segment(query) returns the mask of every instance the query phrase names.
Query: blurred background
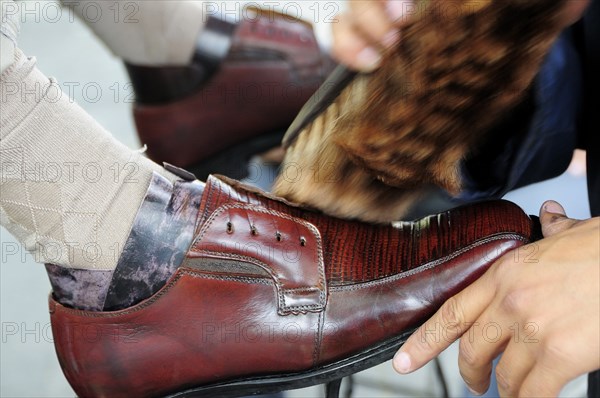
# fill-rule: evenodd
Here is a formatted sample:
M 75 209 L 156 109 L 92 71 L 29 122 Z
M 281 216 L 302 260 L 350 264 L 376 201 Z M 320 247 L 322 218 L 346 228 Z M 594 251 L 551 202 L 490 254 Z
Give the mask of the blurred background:
M 19 39 L 20 48 L 28 55 L 37 57 L 39 67 L 46 75 L 56 77 L 66 93 L 126 145 L 134 149 L 140 147 L 131 115 L 131 108 L 134 98 L 122 62 L 113 56 L 68 9 L 61 9 L 58 3 L 50 1 L 25 1 L 21 3 L 22 30 Z M 54 353 L 47 303 L 50 286 L 42 265 L 36 263 L 4 229 L 0 229 L 0 321 L 1 327 L 0 362 L 0 397 L 71 397 L 75 396 L 62 374 Z M 530 214 L 537 214 L 540 205 L 546 198 L 562 202 L 571 218 L 589 218 L 586 188 L 584 162 L 580 153 L 570 170 L 559 178 L 510 193 L 506 198 L 517 203 Z M 410 376 L 399 376 L 392 369 L 391 364 L 386 363 L 354 377 L 354 397 L 420 397 L 441 396 L 442 391 L 434 366 L 430 365 Z M 341 1 L 300 0 L 296 1 L 257 1 L 285 11 L 286 4 L 293 4 L 294 10 L 301 10 L 301 17 L 315 24 L 318 37 L 323 47 L 327 48 L 331 42 L 330 27 L 335 22 L 334 15 L 345 6 Z M 461 397 L 466 395 L 457 368 L 457 347 L 453 346 L 441 356 L 441 365 L 448 382 L 450 396 Z M 561 395 L 567 397 L 585 397 L 586 379 L 580 379 L 568 385 Z M 322 386 L 286 393 L 285 397 L 323 397 Z M 264 169 L 254 167 L 250 180 L 267 186 L 272 175 Z M 229 2 L 232 9 L 242 7 L 243 2 Z

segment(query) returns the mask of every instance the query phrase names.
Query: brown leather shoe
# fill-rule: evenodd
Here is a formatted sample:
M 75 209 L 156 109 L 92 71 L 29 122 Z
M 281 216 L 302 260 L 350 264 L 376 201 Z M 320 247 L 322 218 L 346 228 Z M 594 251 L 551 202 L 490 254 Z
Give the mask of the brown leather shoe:
M 530 241 L 534 223 L 514 204 L 504 201 L 474 204 L 394 227 L 343 221 L 291 205 L 261 192 L 224 178 L 210 177 L 203 191 L 193 241 L 183 262 L 165 286 L 150 298 L 123 310 L 111 312 L 91 312 L 67 308 L 50 297 L 52 329 L 59 361 L 67 378 L 78 395 L 84 397 L 152 397 L 173 394 L 177 396 L 237 396 L 298 388 L 330 381 L 375 365 L 389 359 L 410 333 L 445 301 L 479 277 L 499 256 Z
M 198 40 L 194 58 L 189 67 L 150 67 L 126 65 L 136 94 L 134 117 L 141 142 L 147 145 L 149 158 L 159 163 L 166 162 L 189 169 L 203 180 L 211 173 L 222 173 L 234 178 L 245 177 L 248 157 L 279 145 L 284 132 L 304 104 L 322 83 L 334 65 L 330 58 L 321 52 L 311 25 L 307 22 L 274 12 L 251 7 L 244 12 L 244 18 L 238 24 L 210 17 Z

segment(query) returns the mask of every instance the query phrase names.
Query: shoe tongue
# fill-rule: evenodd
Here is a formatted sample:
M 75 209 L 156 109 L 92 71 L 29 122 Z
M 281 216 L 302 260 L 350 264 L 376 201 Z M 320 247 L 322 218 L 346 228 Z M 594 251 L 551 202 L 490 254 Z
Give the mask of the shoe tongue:
M 213 175 L 209 175 L 203 188 L 202 199 L 199 208 L 198 219 L 196 223 L 196 232 L 198 232 L 204 223 L 216 209 L 226 204 L 234 201 L 237 202 L 250 203 L 251 201 L 248 192 L 252 189 L 237 181 L 221 175 Z
M 210 175 L 207 181 L 205 189 L 207 201 L 203 200 L 201 208 L 206 214 L 208 214 L 224 204 L 231 202 L 239 202 L 264 206 L 269 206 L 269 203 L 277 202 L 293 208 L 301 208 L 306 211 L 310 209 L 288 201 L 271 193 L 254 186 L 238 181 L 222 175 Z

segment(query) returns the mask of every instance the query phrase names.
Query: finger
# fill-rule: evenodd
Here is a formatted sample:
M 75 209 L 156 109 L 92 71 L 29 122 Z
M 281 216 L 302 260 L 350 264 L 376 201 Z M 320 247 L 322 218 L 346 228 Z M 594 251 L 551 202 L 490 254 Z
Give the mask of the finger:
M 481 317 L 472 327 L 471 331 L 464 334 L 460 339 L 458 363 L 461 376 L 471 391 L 475 394 L 482 394 L 486 392 L 489 387 L 493 360 L 504 351 L 510 337 L 507 333 L 503 333 L 500 323 L 495 322 L 485 321 Z
M 564 377 L 564 375 L 546 366 L 544 362 L 541 361 L 536 364 L 525 378 L 521 386 L 520 385 L 518 396 L 521 397 L 557 397 L 563 386 L 570 380 Z
M 391 47 L 396 41 L 399 33 L 390 16 L 386 8 L 386 2 L 379 0 L 370 0 L 360 1 L 356 0 L 350 2 L 352 21 L 356 29 L 372 44 L 384 48 Z
M 366 72 L 370 72 L 376 69 L 381 63 L 381 56 L 378 50 L 370 46 L 368 42 L 355 30 L 352 24 L 349 14 L 341 14 L 337 17 L 339 22 L 333 25 L 333 35 L 334 39 L 333 43 L 332 52 L 333 56 L 340 62 L 355 70 Z
M 579 312 L 575 317 L 563 314 L 549 324 L 541 325 L 540 329 L 545 331 L 536 339 L 534 344 L 524 344 L 534 353 L 536 361 L 534 366 L 524 380 L 519 390 L 519 396 L 528 397 L 555 397 L 568 382 L 578 376 L 595 370 L 600 367 L 600 359 L 598 355 L 598 306 Z M 577 324 L 577 337 L 574 336 L 573 327 Z M 590 320 L 581 322 L 581 319 Z
M 565 9 L 562 14 L 562 18 L 563 26 L 567 26 L 572 24 L 578 21 L 589 4 L 591 2 L 588 0 L 581 0 L 579 1 L 572 1 L 565 3 Z
M 412 0 L 388 0 L 385 5 L 388 15 L 393 22 L 394 25 L 398 27 L 404 26 L 410 20 L 412 16 L 416 14 L 415 2 Z
M 521 344 L 510 343 L 507 347 L 503 354 L 501 359 L 498 364 L 495 371 L 498 388 L 501 397 L 513 397 L 518 395 L 521 386 L 526 377 L 535 365 L 535 356 Z
M 579 222 L 576 220 L 568 218 L 564 209 L 558 202 L 552 201 L 546 201 L 542 206 L 540 210 L 540 220 L 542 227 L 542 232 L 545 238 L 555 235 L 572 227 Z
M 427 321 L 413 333 L 394 357 L 393 364 L 396 371 L 403 374 L 415 371 L 437 356 L 451 344 L 469 330 L 475 321 L 494 298 L 495 286 L 491 273 L 487 272 L 477 281 L 455 296 L 445 302 L 439 310 Z

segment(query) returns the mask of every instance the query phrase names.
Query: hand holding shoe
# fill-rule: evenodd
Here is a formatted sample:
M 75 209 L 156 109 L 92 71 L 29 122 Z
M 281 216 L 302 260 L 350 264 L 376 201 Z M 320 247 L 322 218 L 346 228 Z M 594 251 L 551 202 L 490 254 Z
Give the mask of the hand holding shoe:
M 600 218 L 579 221 L 567 218 L 562 207 L 557 202 L 546 202 L 542 208 L 540 216 L 545 239 L 504 256 L 479 280 L 459 294 L 448 300 L 436 314 L 412 335 L 395 357 L 393 366 L 401 373 L 409 373 L 421 367 L 450 345 L 453 341 L 460 338 L 459 367 L 464 380 L 474 393 L 483 394 L 488 388 L 493 359 L 502 352 L 502 358 L 496 370 L 500 396 L 557 396 L 564 385 L 575 377 L 600 368 Z M 438 328 L 446 332 L 439 339 Z

